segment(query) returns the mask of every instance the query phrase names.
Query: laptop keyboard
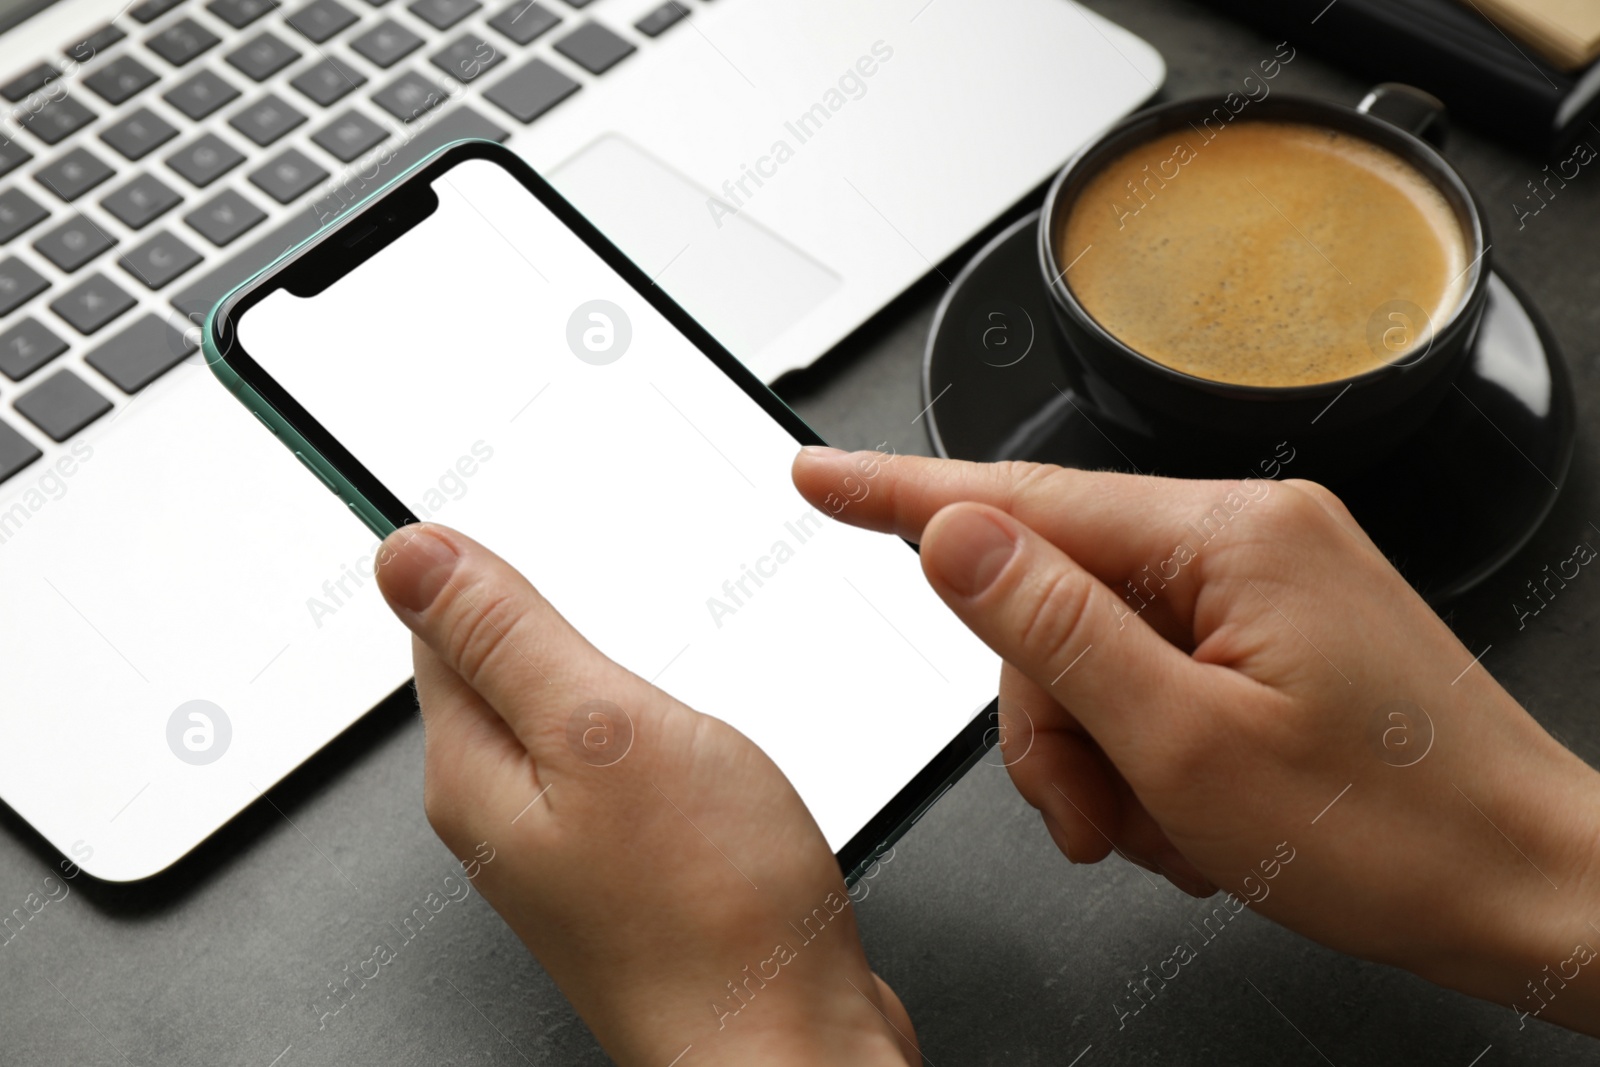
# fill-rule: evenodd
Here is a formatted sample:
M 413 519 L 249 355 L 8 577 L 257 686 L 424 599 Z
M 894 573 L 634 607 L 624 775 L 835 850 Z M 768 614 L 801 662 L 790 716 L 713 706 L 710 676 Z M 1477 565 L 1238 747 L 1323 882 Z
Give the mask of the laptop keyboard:
M 16 475 L 130 399 L 195 352 L 192 325 L 225 290 L 226 269 L 203 269 L 237 253 L 235 243 L 275 218 L 327 216 L 310 194 L 383 156 L 408 164 L 432 146 L 467 135 L 505 139 L 516 125 L 529 125 L 692 14 L 691 0 L 668 0 L 631 25 L 608 25 L 604 0 L 574 0 L 490 0 L 312 0 L 285 6 L 274 0 L 143 0 L 111 25 L 91 28 L 61 49 L 61 61 L 40 62 L 0 87 L 13 120 L 0 127 L 0 415 L 0 483 Z

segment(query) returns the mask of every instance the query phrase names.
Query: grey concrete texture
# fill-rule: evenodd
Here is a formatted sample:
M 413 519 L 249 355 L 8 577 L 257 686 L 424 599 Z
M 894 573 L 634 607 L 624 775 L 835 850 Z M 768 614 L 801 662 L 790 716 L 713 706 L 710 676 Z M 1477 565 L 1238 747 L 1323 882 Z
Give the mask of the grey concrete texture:
M 606 1058 L 549 979 L 476 892 L 449 903 L 402 940 L 395 928 L 460 868 L 427 826 L 422 809 L 422 732 L 410 689 L 400 692 L 174 871 L 143 884 L 120 887 L 59 880 L 58 858 L 15 814 L 0 811 L 0 912 L 35 894 L 48 901 L 0 951 L 0 1064 L 32 1065 L 603 1064 Z M 1600 1044 L 1431 986 L 1404 973 L 1340 956 L 1245 911 L 1208 941 L 1195 931 L 1217 903 L 1195 901 L 1116 858 L 1090 868 L 1068 865 L 996 765 L 977 766 L 904 840 L 858 907 L 869 959 L 907 1004 L 930 1065 L 1436 1065 L 1450 1067 L 1600 1063 Z M 1600 618 L 1600 578 L 1583 576 L 1519 631 L 1514 606 L 1525 582 L 1595 533 L 1600 442 L 1586 427 L 1599 402 L 1600 173 L 1585 172 L 1521 230 L 1512 206 L 1549 160 L 1512 151 L 1459 127 L 1448 153 L 1478 193 L 1492 222 L 1498 266 L 1533 294 L 1563 347 L 1576 383 L 1579 439 L 1568 487 L 1536 537 L 1501 573 L 1447 612 L 1447 620 L 1516 698 L 1587 762 L 1600 763 L 1600 658 L 1593 655 Z M 825 437 L 841 445 L 927 452 L 918 377 L 924 340 L 944 282 L 932 276 L 815 368 L 781 382 L 780 390 Z M 1092 6 L 1156 43 L 1170 63 L 1167 98 L 1233 87 L 1276 42 L 1184 0 L 1088 0 Z M 1354 102 L 1366 84 L 1309 54 L 1284 70 L 1274 89 Z M 1183 941 L 1198 953 L 1138 1016 L 1118 1021 L 1126 986 Z M 329 985 L 360 966 L 382 940 L 398 952 L 338 1014 L 327 1014 Z

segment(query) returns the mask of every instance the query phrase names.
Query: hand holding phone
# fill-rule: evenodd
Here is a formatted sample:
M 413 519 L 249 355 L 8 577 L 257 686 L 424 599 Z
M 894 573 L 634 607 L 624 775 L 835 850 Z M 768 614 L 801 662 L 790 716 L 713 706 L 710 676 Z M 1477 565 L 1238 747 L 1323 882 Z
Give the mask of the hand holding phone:
M 1202 897 L 1222 889 L 1187 936 L 1152 961 L 1149 973 L 1172 981 L 1248 909 L 1345 953 L 1406 968 L 1431 981 L 1513 1008 L 1521 1030 L 1533 1017 L 1600 1036 L 1600 848 L 1600 775 L 1553 737 L 1506 692 L 1373 544 L 1332 491 L 1300 480 L 1203 481 L 1085 471 L 1034 464 L 979 464 L 908 457 L 882 473 L 875 493 L 840 519 L 917 541 L 929 580 L 949 605 L 1002 656 L 1002 750 L 1013 781 L 1070 860 L 1091 864 L 1115 853 Z M 810 499 L 821 499 L 851 466 L 852 456 L 808 454 L 795 463 L 795 482 Z M 1109 1003 L 1119 1029 L 1152 1002 L 1132 986 Z M 1195 521 L 1232 512 L 1227 523 Z
M 426 730 L 426 806 L 430 823 L 474 875 L 474 883 L 539 960 L 618 1064 L 880 1064 L 897 1067 L 918 1061 L 909 1020 L 895 995 L 871 972 L 861 946 L 848 892 L 827 842 L 794 789 L 772 761 L 738 731 L 681 703 L 601 655 L 508 563 L 458 532 L 425 524 L 403 528 L 385 541 L 376 570 L 382 593 L 413 633 L 417 688 Z

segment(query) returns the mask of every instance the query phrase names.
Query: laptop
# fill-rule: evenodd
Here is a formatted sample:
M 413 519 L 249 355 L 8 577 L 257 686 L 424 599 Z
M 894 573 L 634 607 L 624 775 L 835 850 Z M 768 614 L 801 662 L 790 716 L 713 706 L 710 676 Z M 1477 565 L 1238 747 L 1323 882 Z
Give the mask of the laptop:
M 195 351 L 196 325 L 222 293 L 434 147 L 466 136 L 499 139 L 523 155 L 749 366 L 769 380 L 814 360 L 1041 183 L 1082 143 L 1156 92 L 1165 67 L 1149 44 L 1069 0 L 807 0 L 208 0 L 0 0 L 0 88 L 9 108 L 0 131 L 0 675 L 0 797 L 79 867 L 106 881 L 137 881 L 169 867 L 409 679 L 411 646 L 373 585 L 371 535 L 219 387 Z M 446 469 L 425 506 L 439 522 L 474 488 L 470 475 Z M 395 295 L 396 313 L 428 300 L 429 278 Z

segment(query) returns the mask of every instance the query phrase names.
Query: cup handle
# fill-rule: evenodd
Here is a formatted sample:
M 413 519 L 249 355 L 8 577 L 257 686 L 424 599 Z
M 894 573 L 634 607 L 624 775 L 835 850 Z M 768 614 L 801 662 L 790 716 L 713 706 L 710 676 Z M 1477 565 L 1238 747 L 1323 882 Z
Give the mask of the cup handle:
M 1444 147 L 1449 127 L 1448 114 L 1444 104 L 1434 95 L 1409 85 L 1387 81 L 1372 88 L 1357 106 L 1359 111 L 1385 121 L 1420 138 L 1439 149 Z

